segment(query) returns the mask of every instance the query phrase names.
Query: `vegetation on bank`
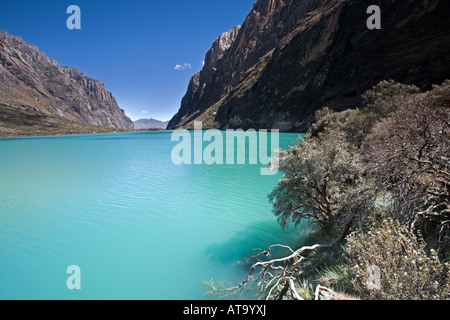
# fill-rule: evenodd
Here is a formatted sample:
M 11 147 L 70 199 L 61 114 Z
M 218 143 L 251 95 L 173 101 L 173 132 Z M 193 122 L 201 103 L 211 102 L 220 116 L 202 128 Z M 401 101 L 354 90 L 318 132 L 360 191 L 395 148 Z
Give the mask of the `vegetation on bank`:
M 312 299 L 318 286 L 324 286 L 338 293 L 335 298 L 349 297 L 363 299 L 450 299 L 450 157 L 450 80 L 423 93 L 416 87 L 385 80 L 364 95 L 361 109 L 334 112 L 327 108 L 317 111 L 316 122 L 298 144 L 280 152 L 280 168 L 284 175 L 269 197 L 274 207 L 274 212 L 283 228 L 306 221 L 319 230 L 324 244 L 309 246 L 296 250 L 280 245 L 275 245 L 255 256 L 256 262 L 252 265 L 249 277 L 233 290 L 241 289 L 254 280 L 261 288 L 262 297 L 272 299 Z M 285 249 L 288 255 L 273 255 L 274 248 Z
M 62 135 L 83 134 L 108 133 L 125 132 L 160 131 L 164 129 L 122 129 L 111 127 L 107 127 L 78 122 L 52 115 L 32 110 L 28 108 L 20 108 L 8 106 L 0 104 L 0 137 L 40 136 Z
M 81 134 L 100 133 L 125 132 L 133 130 L 123 129 L 119 129 L 110 127 L 106 127 L 77 122 L 56 116 L 35 111 L 28 108 L 20 108 L 8 106 L 0 104 L 0 137 L 36 136 L 59 135 Z

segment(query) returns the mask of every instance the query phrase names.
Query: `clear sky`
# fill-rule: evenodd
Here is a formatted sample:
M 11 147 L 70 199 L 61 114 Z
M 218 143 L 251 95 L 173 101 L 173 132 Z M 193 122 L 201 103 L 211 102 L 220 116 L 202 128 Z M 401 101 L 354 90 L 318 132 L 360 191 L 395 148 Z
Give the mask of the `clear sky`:
M 87 75 L 103 82 L 116 98 L 120 106 L 133 121 L 142 118 L 152 118 L 167 121 L 177 112 L 191 76 L 202 67 L 204 56 L 212 43 L 220 34 L 243 22 L 256 0 L 92 0 L 0 0 L 0 29 L 21 37 L 26 41 L 33 44 L 50 57 L 58 61 L 60 65 L 75 67 Z M 66 11 L 70 5 L 78 5 L 81 10 L 81 30 L 69 30 L 65 24 L 69 16 Z

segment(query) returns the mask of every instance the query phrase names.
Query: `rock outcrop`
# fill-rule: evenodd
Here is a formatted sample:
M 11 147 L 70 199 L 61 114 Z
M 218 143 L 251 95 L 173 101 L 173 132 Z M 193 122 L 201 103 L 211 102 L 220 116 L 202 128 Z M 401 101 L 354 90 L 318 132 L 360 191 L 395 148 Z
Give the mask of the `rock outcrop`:
M 119 107 L 116 100 L 113 96 L 100 81 L 91 78 L 74 68 L 61 66 L 54 60 L 48 57 L 35 46 L 24 41 L 19 37 L 11 35 L 4 31 L 0 31 L 0 104 L 12 108 L 17 108 L 59 117 L 68 120 L 93 125 L 125 129 L 130 129 L 134 127 L 133 123 Z
M 230 45 L 212 65 L 205 64 L 204 69 L 193 76 L 179 111 L 169 123 L 169 128 L 193 128 L 193 120 L 202 120 L 204 128 L 235 129 L 259 128 L 304 131 L 314 120 L 314 112 L 325 105 L 336 110 L 357 107 L 362 93 L 382 80 L 390 79 L 428 89 L 433 84 L 439 84 L 450 77 L 450 19 L 446 16 L 450 10 L 450 2 L 443 0 L 396 0 L 382 1 L 381 6 L 382 30 L 369 30 L 366 23 L 369 16 L 366 9 L 375 3 L 370 0 L 258 0 L 235 36 L 229 38 Z
M 232 89 L 231 85 L 222 86 L 218 85 L 213 87 L 210 82 L 214 80 L 218 72 L 218 66 L 220 66 L 221 61 L 225 54 L 233 43 L 237 36 L 241 26 L 237 26 L 231 30 L 220 35 L 214 42 L 210 50 L 206 53 L 204 63 L 203 69 L 197 72 L 191 77 L 186 95 L 183 97 L 180 110 L 169 123 L 169 127 L 174 125 L 182 121 L 186 121 L 185 116 L 193 117 L 201 110 L 205 100 L 209 100 L 216 99 L 222 95 L 227 93 Z M 210 89 L 218 89 L 214 91 Z

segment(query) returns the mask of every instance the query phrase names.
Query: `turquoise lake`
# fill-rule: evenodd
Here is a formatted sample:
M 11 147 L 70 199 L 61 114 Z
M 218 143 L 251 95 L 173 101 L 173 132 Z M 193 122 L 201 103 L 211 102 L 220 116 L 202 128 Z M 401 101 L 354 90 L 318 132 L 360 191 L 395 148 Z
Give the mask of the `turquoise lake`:
M 252 253 L 252 248 L 265 248 L 274 243 L 292 244 L 301 241 L 302 230 L 290 229 L 282 232 L 267 197 L 282 175 L 264 176 L 260 174 L 261 165 L 175 165 L 171 160 L 171 152 L 177 142 L 171 142 L 171 132 L 140 132 L 129 133 L 0 139 L 0 299 L 113 299 L 190 300 L 213 299 L 218 297 L 205 294 L 204 282 L 213 279 L 216 283 L 233 286 L 244 280 L 250 267 L 239 262 Z M 69 290 L 65 284 L 69 276 L 66 272 L 70 265 L 79 265 L 81 272 L 81 290 Z M 280 133 L 280 147 L 286 148 L 299 137 L 294 133 Z M 248 292 L 232 299 L 253 298 L 252 293 Z

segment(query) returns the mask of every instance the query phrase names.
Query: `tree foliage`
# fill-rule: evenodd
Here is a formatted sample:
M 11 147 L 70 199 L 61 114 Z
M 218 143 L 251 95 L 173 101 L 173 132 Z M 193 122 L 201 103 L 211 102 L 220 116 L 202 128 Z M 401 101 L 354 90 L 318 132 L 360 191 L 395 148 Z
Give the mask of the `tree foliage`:
M 334 226 L 336 215 L 342 194 L 358 182 L 360 163 L 357 153 L 352 152 L 352 146 L 348 145 L 342 132 L 337 132 L 331 135 L 321 134 L 317 137 L 307 136 L 300 144 L 293 146 L 288 150 L 280 152 L 280 170 L 284 171 L 284 176 L 270 196 L 275 208 L 275 213 L 279 218 L 280 223 L 284 228 L 291 222 L 298 224 L 303 218 L 307 218 L 318 224 L 325 229 Z
M 374 180 L 378 190 L 382 190 L 390 193 L 392 199 L 390 209 L 393 216 L 412 228 L 419 228 L 430 241 L 434 237 L 441 249 L 448 248 L 450 219 L 450 106 L 449 102 L 450 92 L 450 81 L 446 81 L 442 86 L 435 86 L 433 90 L 422 94 L 416 94 L 407 99 L 398 97 L 392 100 L 397 101 L 397 110 L 391 112 L 390 116 L 379 121 L 374 127 L 372 133 L 366 138 L 364 154 L 368 175 Z
M 311 128 L 305 137 L 301 138 L 298 144 L 292 146 L 287 150 L 280 150 L 280 169 L 284 174 L 278 185 L 269 196 L 274 206 L 274 212 L 283 228 L 292 223 L 298 224 L 305 218 L 318 225 L 324 230 L 331 232 L 345 232 L 350 226 L 354 219 L 366 215 L 371 208 L 369 199 L 373 197 L 371 185 L 365 178 L 363 157 L 360 151 L 364 140 L 374 123 L 374 117 L 359 110 L 349 110 L 337 113 L 326 108 L 316 113 L 317 122 Z
M 280 169 L 284 176 L 269 196 L 281 226 L 285 228 L 291 223 L 298 224 L 305 219 L 341 242 L 347 236 L 348 243 L 345 250 L 348 258 L 342 265 L 343 270 L 350 268 L 354 271 L 353 287 L 361 297 L 380 299 L 429 299 L 450 298 L 446 264 L 450 251 L 450 80 L 423 93 L 416 87 L 397 83 L 393 81 L 384 81 L 362 95 L 363 104 L 360 109 L 334 112 L 326 107 L 316 113 L 317 121 L 297 144 L 280 151 Z M 384 273 L 381 292 L 369 291 L 365 285 L 368 275 L 367 268 L 376 264 Z M 295 272 L 289 272 L 289 281 L 295 278 Z

